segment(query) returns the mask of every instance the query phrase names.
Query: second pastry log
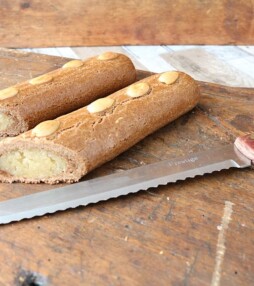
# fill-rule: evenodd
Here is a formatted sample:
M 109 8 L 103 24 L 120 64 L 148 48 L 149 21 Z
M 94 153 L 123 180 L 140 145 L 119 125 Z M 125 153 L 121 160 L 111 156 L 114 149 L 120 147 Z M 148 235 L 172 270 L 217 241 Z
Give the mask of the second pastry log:
M 107 52 L 95 57 L 85 60 L 73 60 L 64 64 L 61 68 L 48 73 L 5 89 L 0 90 L 0 136 L 15 136 L 32 128 L 41 122 L 49 119 L 53 119 L 64 114 L 71 112 L 88 104 L 98 98 L 106 96 L 134 82 L 136 78 L 136 71 L 130 59 L 122 54 Z

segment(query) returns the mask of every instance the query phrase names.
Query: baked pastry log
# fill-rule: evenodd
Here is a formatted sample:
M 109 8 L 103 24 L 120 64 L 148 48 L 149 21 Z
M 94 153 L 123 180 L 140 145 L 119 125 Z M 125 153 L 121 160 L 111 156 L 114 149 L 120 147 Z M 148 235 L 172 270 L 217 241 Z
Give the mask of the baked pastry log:
M 0 142 L 0 181 L 5 182 L 15 182 L 36 183 L 43 182 L 52 184 L 60 182 L 75 182 L 90 171 L 117 156 L 151 133 L 192 109 L 198 102 L 200 94 L 197 84 L 190 76 L 181 72 L 167 72 L 162 74 L 157 74 L 133 84 L 107 97 L 94 101 L 88 106 L 53 120 L 42 122 L 33 129 L 14 138 L 8 138 Z
M 32 128 L 41 122 L 49 119 L 53 119 L 61 115 L 71 112 L 88 104 L 98 98 L 106 96 L 134 82 L 136 78 L 136 71 L 130 59 L 124 55 L 110 52 L 107 52 L 84 61 L 78 60 L 73 60 L 64 64 L 61 68 L 19 84 L 0 91 L 0 136 L 15 136 Z

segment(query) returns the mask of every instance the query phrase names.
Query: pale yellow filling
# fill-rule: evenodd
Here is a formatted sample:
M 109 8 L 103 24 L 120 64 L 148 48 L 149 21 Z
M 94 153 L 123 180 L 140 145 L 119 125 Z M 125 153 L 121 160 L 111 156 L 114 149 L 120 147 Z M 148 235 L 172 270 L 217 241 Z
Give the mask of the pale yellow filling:
M 66 160 L 48 151 L 36 149 L 26 149 L 24 150 L 18 150 L 12 151 L 2 155 L 0 158 L 0 170 L 5 171 L 14 176 L 27 178 L 30 179 L 35 179 L 50 178 L 65 172 L 67 167 Z
M 14 123 L 14 121 L 12 117 L 4 113 L 0 112 L 0 131 L 6 130 L 9 127 Z

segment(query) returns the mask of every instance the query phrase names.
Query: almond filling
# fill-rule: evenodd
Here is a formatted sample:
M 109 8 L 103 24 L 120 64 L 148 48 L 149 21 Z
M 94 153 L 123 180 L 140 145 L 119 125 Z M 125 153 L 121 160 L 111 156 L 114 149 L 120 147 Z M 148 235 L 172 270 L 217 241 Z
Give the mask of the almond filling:
M 3 131 L 10 127 L 14 122 L 13 118 L 11 116 L 4 113 L 0 112 L 0 131 Z
M 49 151 L 33 148 L 35 149 L 14 150 L 2 155 L 0 158 L 0 170 L 8 173 L 11 175 L 24 178 L 31 179 L 41 179 L 50 178 L 56 176 L 65 172 L 67 168 L 67 164 L 66 160 L 55 154 Z

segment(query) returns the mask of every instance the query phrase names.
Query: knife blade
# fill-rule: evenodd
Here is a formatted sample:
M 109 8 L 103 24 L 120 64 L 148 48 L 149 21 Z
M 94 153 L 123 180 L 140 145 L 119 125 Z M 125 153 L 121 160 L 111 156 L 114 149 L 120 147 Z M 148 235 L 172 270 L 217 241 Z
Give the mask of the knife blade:
M 55 212 L 99 202 L 147 189 L 161 185 L 164 185 L 188 178 L 194 178 L 195 176 L 231 168 L 241 168 L 250 167 L 254 158 L 253 146 L 254 138 L 246 136 L 238 138 L 235 143 L 220 148 L 194 154 L 170 160 L 165 160 L 155 163 L 119 172 L 106 176 L 81 182 L 50 190 L 20 197 L 0 202 L 0 224 L 6 224 L 14 221 L 18 221 Z

